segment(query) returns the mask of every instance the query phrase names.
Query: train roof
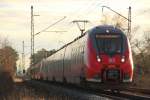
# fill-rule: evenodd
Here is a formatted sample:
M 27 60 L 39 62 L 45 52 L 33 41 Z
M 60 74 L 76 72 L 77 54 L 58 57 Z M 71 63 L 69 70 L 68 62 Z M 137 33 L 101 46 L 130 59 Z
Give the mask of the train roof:
M 109 30 L 110 33 L 114 33 L 124 35 L 125 37 L 125 35 L 119 28 L 115 27 L 112 25 L 98 25 L 100 26 L 96 26 L 91 29 L 88 30 L 84 33 L 76 38 L 72 41 L 66 44 L 59 49 L 55 52 L 54 53 L 54 54 L 58 51 L 71 44 L 81 38 L 85 35 L 87 34 L 100 33 L 106 33 L 106 30 Z
M 109 33 L 113 33 L 120 34 L 125 36 L 125 35 L 119 28 L 115 27 L 112 25 L 98 25 L 100 26 L 96 26 L 91 29 L 88 30 L 84 33 L 78 37 L 76 38 L 72 41 L 66 44 L 56 51 L 55 53 L 60 50 L 69 45 L 77 40 L 81 38 L 86 34 L 100 33 L 106 33 L 106 30 L 109 30 Z
M 90 30 L 89 29 L 89 34 L 100 33 L 98 34 L 110 33 L 110 34 L 114 33 L 118 34 L 125 35 L 120 29 L 114 26 L 110 25 L 101 25 L 97 26 L 93 28 Z
M 91 29 L 88 30 L 84 33 L 78 37 L 76 38 L 72 41 L 66 44 L 59 49 L 51 55 L 51 56 L 57 52 L 71 44 L 81 38 L 85 35 L 88 34 L 90 35 L 96 33 L 102 34 L 100 33 L 106 33 L 106 30 L 109 30 L 109 33 L 112 33 L 121 34 L 125 36 L 125 35 L 120 29 L 115 27 L 111 25 L 98 25 L 100 26 L 96 26 Z M 49 55 L 49 57 L 50 57 L 50 56 Z M 48 58 L 48 57 L 47 56 L 47 58 Z M 46 60 L 46 59 L 45 58 L 45 60 Z M 42 59 L 42 61 L 43 61 L 43 60 Z

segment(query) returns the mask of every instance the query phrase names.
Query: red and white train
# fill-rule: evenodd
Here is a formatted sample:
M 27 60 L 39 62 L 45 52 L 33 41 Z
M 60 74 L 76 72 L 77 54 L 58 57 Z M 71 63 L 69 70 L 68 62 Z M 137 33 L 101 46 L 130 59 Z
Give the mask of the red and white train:
M 82 82 L 99 82 L 100 84 L 111 83 L 121 84 L 126 83 L 131 83 L 133 79 L 133 65 L 132 54 L 130 44 L 128 39 L 124 33 L 119 29 L 115 27 L 108 25 L 101 25 L 96 27 L 95 27 L 85 33 L 79 37 L 78 37 L 73 41 L 67 44 L 58 50 L 54 54 L 43 60 L 34 66 L 31 66 L 29 70 L 31 78 L 34 79 L 39 79 L 53 81 L 64 82 L 79 84 Z

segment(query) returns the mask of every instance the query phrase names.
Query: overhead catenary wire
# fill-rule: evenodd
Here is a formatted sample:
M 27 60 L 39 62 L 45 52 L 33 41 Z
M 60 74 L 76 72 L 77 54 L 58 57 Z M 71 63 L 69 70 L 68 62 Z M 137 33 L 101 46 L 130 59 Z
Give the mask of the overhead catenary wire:
M 69 24 L 73 21 L 72 20 L 74 20 L 78 18 L 80 18 L 78 17 L 82 15 L 86 15 L 85 12 L 87 12 L 87 10 L 91 9 L 93 6 L 94 4 L 94 7 L 96 3 L 97 5 L 97 0 L 92 0 L 89 2 L 85 2 L 87 3 L 83 5 L 87 5 L 85 7 L 83 6 L 78 9 L 74 12 L 73 13 L 73 14 L 66 16 L 70 19 L 67 20 L 70 22 Z M 82 12 L 82 13 L 79 12 L 83 11 Z M 83 13 L 83 12 L 84 12 L 85 13 Z M 70 21 L 70 20 L 71 20 L 71 21 Z
M 65 21 L 70 22 L 66 25 L 64 26 L 67 27 L 69 26 L 69 28 L 68 30 L 67 28 L 68 32 L 73 28 L 75 27 L 72 25 L 72 20 L 74 20 L 78 18 L 80 18 L 78 17 L 84 14 L 85 16 L 88 12 L 88 15 L 92 10 L 93 12 L 93 9 L 97 7 L 100 3 L 101 2 L 103 2 L 103 0 L 98 1 L 100 0 L 92 0 L 84 3 L 87 3 L 83 5 L 87 5 L 84 7 L 85 6 L 79 7 L 80 8 L 75 11 L 71 13 L 73 14 L 71 14 L 67 15 L 67 20 Z M 83 12 L 85 12 L 80 14 L 81 10 Z M 93 25 L 93 23 L 92 25 L 90 21 L 90 26 Z M 92 9 L 89 11 L 87 10 Z
M 33 35 L 37 35 L 45 31 L 51 27 L 55 25 L 60 22 L 66 18 L 66 16 L 63 17 L 63 18 L 50 25 L 44 29 L 40 31 Z

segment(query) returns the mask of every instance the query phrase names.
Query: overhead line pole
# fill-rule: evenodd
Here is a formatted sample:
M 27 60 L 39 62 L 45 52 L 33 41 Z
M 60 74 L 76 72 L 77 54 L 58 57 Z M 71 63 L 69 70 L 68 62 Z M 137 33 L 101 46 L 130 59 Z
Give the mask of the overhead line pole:
M 33 51 L 33 6 L 31 6 L 31 58 L 30 59 L 32 60 Z M 31 63 L 32 66 L 32 61 L 30 63 Z
M 35 37 L 34 39 L 34 32 L 35 34 L 34 29 L 34 16 L 41 16 L 39 15 L 34 15 L 33 13 L 33 35 L 32 33 L 33 37 L 32 35 L 33 39 L 33 61 L 34 59 L 34 50 L 35 52 L 34 48 L 35 50 L 34 45 L 35 45 L 34 41 Z
M 33 6 L 31 6 L 31 58 L 32 61 L 31 62 L 31 65 L 34 64 L 32 62 L 35 62 L 34 61 L 34 20 L 34 16 L 40 16 L 38 15 L 34 15 L 33 8 Z M 33 58 L 32 60 L 32 56 Z
M 31 60 L 31 65 L 33 65 L 34 59 L 34 44 L 35 46 L 34 40 L 35 36 L 41 33 L 42 32 L 46 31 L 48 29 L 58 23 L 66 18 L 66 16 L 65 16 L 61 19 L 54 23 L 44 29 L 40 31 L 35 34 L 34 33 L 34 16 L 40 16 L 38 15 L 34 15 L 33 10 L 33 6 L 31 6 L 31 58 L 32 62 Z
M 130 35 L 131 32 L 131 7 L 129 6 L 128 18 L 130 21 L 128 21 L 128 32 Z
M 32 29 L 33 33 L 32 35 L 33 41 L 33 54 L 32 52 L 33 56 L 33 63 L 34 61 L 34 12 L 33 15 L 33 20 L 32 18 L 33 22 L 32 20 L 33 24 L 33 31 Z

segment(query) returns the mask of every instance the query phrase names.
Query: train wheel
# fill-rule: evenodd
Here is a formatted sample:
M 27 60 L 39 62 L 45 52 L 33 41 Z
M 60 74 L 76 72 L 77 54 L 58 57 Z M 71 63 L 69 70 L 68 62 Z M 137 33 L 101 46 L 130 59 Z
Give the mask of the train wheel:
M 81 86 L 86 87 L 87 87 L 87 82 L 85 78 L 84 77 L 80 77 L 80 82 Z
M 64 76 L 63 78 L 63 83 L 66 84 L 67 82 L 66 78 Z
M 43 77 L 40 77 L 41 82 L 43 79 Z
M 116 89 L 112 89 L 111 92 L 114 94 L 116 94 L 120 93 L 120 90 Z
M 47 76 L 46 79 L 47 82 L 49 80 Z
M 54 76 L 53 75 L 52 81 L 55 82 L 56 82 L 56 80 Z

